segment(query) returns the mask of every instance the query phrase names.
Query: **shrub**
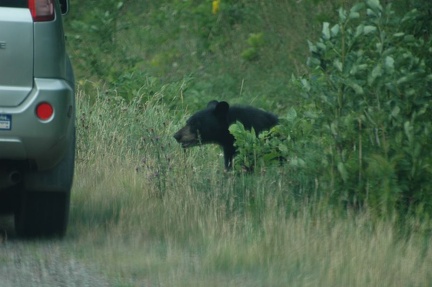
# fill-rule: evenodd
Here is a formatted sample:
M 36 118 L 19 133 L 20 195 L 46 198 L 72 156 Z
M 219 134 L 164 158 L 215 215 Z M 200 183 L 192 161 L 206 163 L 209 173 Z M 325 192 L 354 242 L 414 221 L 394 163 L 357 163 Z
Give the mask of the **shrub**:
M 288 167 L 301 158 L 303 174 L 314 175 L 317 189 L 336 202 L 358 207 L 367 206 L 377 215 L 390 216 L 396 211 L 403 213 L 409 209 L 426 211 L 426 215 L 432 213 L 432 184 L 429 179 L 432 175 L 432 158 L 430 141 L 432 130 L 431 120 L 432 68 L 429 62 L 432 56 L 431 39 L 428 35 L 417 33 L 422 30 L 416 25 L 427 11 L 412 10 L 400 18 L 389 5 L 385 8 L 376 0 L 368 0 L 354 6 L 349 10 L 339 9 L 339 20 L 337 24 L 324 23 L 321 38 L 315 43 L 309 42 L 310 56 L 308 60 L 309 74 L 293 81 L 303 99 L 298 109 L 302 111 L 300 115 L 282 122 L 282 126 L 269 132 L 278 134 L 274 139 L 269 139 L 266 134 L 256 139 L 246 138 L 238 128 L 232 129 L 239 145 L 241 165 L 250 165 L 251 146 L 245 142 L 264 141 L 267 146 L 276 147 L 276 153 L 288 158 Z M 274 153 L 258 148 L 258 156 Z M 305 184 L 310 185 L 312 179 L 308 178 Z M 430 25 L 430 20 L 422 23 Z M 284 144 L 281 150 L 281 138 Z

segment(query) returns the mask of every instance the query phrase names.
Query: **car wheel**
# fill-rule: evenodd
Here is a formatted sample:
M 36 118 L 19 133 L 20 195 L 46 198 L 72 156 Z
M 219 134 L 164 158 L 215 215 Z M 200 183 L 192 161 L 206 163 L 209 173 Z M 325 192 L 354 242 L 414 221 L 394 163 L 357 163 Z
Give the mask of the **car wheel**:
M 39 192 L 29 191 L 27 192 L 23 192 L 21 199 L 19 211 L 15 215 L 15 228 L 18 235 L 22 237 L 51 237 L 56 236 L 63 237 L 66 231 L 68 220 L 70 197 L 70 193 L 57 192 Z
M 15 212 L 15 229 L 18 236 L 25 237 L 43 237 L 64 236 L 67 228 L 69 214 L 70 198 L 74 170 L 75 152 L 75 132 L 74 130 L 70 145 L 65 156 L 59 164 L 51 170 L 40 172 L 33 172 L 24 175 L 24 184 L 22 184 L 18 206 Z

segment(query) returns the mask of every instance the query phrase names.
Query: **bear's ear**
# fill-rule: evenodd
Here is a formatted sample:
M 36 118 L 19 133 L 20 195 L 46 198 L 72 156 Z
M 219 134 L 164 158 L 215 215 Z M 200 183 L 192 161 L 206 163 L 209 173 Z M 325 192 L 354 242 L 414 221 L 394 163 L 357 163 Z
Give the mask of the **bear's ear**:
M 207 108 L 215 108 L 219 102 L 215 100 L 210 101 L 207 105 Z
M 218 103 L 217 104 L 215 108 L 215 114 L 219 116 L 223 116 L 227 115 L 229 108 L 229 104 L 227 102 L 223 101 Z

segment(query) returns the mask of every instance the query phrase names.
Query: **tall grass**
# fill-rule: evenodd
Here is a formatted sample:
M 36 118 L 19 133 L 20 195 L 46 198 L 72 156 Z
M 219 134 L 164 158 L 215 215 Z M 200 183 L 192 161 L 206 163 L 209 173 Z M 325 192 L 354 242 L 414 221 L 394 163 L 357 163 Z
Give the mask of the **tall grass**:
M 73 193 L 69 236 L 75 243 L 76 252 L 80 257 L 97 264 L 112 278 L 114 286 L 431 286 L 432 251 L 429 247 L 431 239 L 414 233 L 402 235 L 397 224 L 390 221 L 372 221 L 366 212 L 358 214 L 334 210 L 323 200 L 290 190 L 292 175 L 277 169 L 254 175 L 224 173 L 219 148 L 210 146 L 195 148 L 185 152 L 175 144 L 172 134 L 183 124 L 189 113 L 185 107 L 179 107 L 184 113 L 175 114 L 157 101 L 165 95 L 163 90 L 155 92 L 153 100 L 144 102 L 138 97 L 128 102 L 102 89 L 78 89 L 78 148 L 76 174 Z

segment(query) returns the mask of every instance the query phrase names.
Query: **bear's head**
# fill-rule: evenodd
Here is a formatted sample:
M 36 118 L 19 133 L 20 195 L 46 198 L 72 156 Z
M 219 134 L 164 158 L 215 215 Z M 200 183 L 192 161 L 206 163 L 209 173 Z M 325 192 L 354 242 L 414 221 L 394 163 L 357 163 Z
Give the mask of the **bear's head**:
M 209 102 L 206 109 L 197 112 L 188 119 L 184 127 L 174 134 L 174 138 L 181 144 L 183 148 L 187 148 L 201 144 L 214 143 L 223 144 L 227 141 L 233 141 L 233 138 L 228 129 L 229 125 L 228 120 L 229 104 L 223 101 L 219 102 L 214 100 Z

